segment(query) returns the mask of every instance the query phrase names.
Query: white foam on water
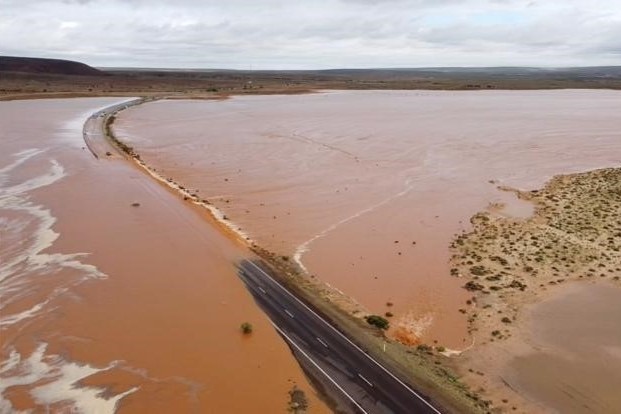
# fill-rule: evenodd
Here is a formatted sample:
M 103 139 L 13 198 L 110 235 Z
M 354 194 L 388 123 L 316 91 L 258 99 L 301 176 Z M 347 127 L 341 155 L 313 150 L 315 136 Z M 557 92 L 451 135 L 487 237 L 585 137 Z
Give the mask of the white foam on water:
M 302 257 L 309 249 L 311 244 L 317 240 L 326 236 L 326 235 L 342 225 L 347 223 L 364 215 L 370 213 L 394 200 L 407 194 L 412 190 L 413 186 L 412 178 L 407 178 L 404 184 L 404 188 L 400 191 L 378 202 L 336 222 L 298 246 L 293 256 L 294 261 L 296 262 L 301 269 L 308 273 L 307 269 L 302 262 Z
M 114 413 L 120 400 L 126 396 L 136 391 L 139 387 L 134 387 L 124 392 L 111 396 L 109 390 L 101 388 L 79 386 L 79 382 L 95 374 L 109 370 L 118 366 L 118 362 L 114 362 L 103 368 L 98 368 L 87 365 L 82 365 L 68 361 L 57 355 L 46 355 L 47 344 L 43 343 L 26 359 L 15 350 L 11 351 L 9 358 L 0 365 L 0 413 L 15 412 L 9 400 L 5 398 L 4 394 L 7 389 L 13 386 L 28 386 L 30 395 L 37 404 L 46 407 L 54 406 L 54 410 L 60 409 L 64 412 L 90 413 L 101 414 Z
M 0 327 L 8 326 L 37 315 L 55 298 L 67 290 L 67 284 L 58 287 L 43 301 L 9 315 L 3 309 L 25 296 L 29 289 L 33 290 L 37 288 L 36 283 L 32 278 L 45 277 L 67 268 L 78 271 L 80 275 L 68 284 L 75 285 L 87 279 L 106 277 L 96 267 L 79 261 L 86 253 L 65 254 L 61 253 L 43 253 L 43 251 L 53 245 L 60 235 L 52 229 L 56 220 L 50 210 L 29 200 L 28 192 L 51 185 L 59 181 L 67 175 L 63 167 L 55 160 L 50 160 L 50 166 L 47 172 L 10 186 L 6 185 L 13 171 L 36 156 L 42 154 L 45 150 L 31 149 L 14 154 L 15 161 L 0 169 L 0 210 L 17 212 L 21 216 L 22 224 L 3 227 L 3 232 L 20 232 L 8 238 L 22 240 L 23 244 L 19 249 L 13 249 L 10 255 L 0 258 Z M 28 224 L 34 224 L 34 229 L 30 230 Z M 22 234 L 26 228 L 30 232 Z
M 434 314 L 430 312 L 417 316 L 411 310 L 404 315 L 397 321 L 396 326 L 412 335 L 416 338 L 420 338 L 424 336 L 425 332 L 431 327 L 434 321 Z
M 3 316 L 0 320 L 0 327 L 9 326 L 26 319 L 28 319 L 36 315 L 47 305 L 51 302 L 52 298 L 48 298 L 42 302 L 34 304 L 32 307 L 23 311 L 14 314 Z
M 14 162 L 0 169 L 0 185 L 4 184 L 7 177 L 6 174 L 33 157 L 44 152 L 44 150 L 34 148 L 32 149 L 28 149 L 18 152 L 12 155 L 16 158 Z
M 473 348 L 475 344 L 475 336 L 472 336 L 472 339 L 470 345 L 460 350 L 446 348 L 445 351 L 439 353 L 447 357 L 458 356 L 469 350 Z
M 242 230 L 238 224 L 228 218 L 224 212 L 213 205 L 202 201 L 194 197 L 191 191 L 183 188 L 179 184 L 170 181 L 156 172 L 143 162 L 139 161 L 135 161 L 137 165 L 153 178 L 163 184 L 174 190 L 190 200 L 193 204 L 198 205 L 208 210 L 214 219 L 226 227 L 235 234 L 236 234 L 238 238 L 248 244 L 253 244 L 253 241 L 249 234 Z

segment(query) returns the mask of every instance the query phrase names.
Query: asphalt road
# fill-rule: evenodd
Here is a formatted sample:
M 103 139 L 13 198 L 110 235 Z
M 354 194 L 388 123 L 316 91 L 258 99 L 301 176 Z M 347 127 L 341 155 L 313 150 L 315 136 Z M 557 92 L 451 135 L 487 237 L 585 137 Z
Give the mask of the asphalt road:
M 347 338 L 343 334 L 273 279 L 261 266 L 259 261 L 243 260 L 239 266 L 239 274 L 258 304 L 271 320 L 275 328 L 287 342 L 302 365 L 311 366 L 316 373 L 317 378 L 333 393 L 338 394 L 347 405 L 346 410 L 355 413 L 381 414 L 390 413 L 399 414 L 404 413 L 441 413 L 426 398 L 399 379 Z
M 144 102 L 143 99 L 129 99 L 122 102 L 102 109 L 92 114 L 85 122 L 83 126 L 83 139 L 88 149 L 93 155 L 97 159 L 104 157 L 107 151 L 114 150 L 110 145 L 105 138 L 104 121 L 106 116 L 127 108 Z
M 399 379 L 367 354 L 328 322 L 273 279 L 261 266 L 261 262 L 245 260 L 239 264 L 239 274 L 258 304 L 271 320 L 275 328 L 289 345 L 297 359 L 313 379 L 320 382 L 324 390 L 337 406 L 339 412 L 378 414 L 425 413 L 440 414 L 439 410 L 433 407 L 426 398 Z M 103 122 L 106 116 L 139 103 L 143 100 L 137 99 L 120 103 L 95 112 L 85 123 L 83 129 L 84 141 L 95 158 L 101 158 L 111 148 L 104 135 Z

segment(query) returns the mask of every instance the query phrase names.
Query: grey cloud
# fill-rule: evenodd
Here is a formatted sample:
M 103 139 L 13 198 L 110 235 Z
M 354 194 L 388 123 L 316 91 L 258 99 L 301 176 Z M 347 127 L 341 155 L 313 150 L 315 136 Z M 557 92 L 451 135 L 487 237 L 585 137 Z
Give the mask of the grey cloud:
M 0 0 L 0 53 L 72 58 L 100 66 L 220 67 L 288 68 L 362 66 L 507 65 L 573 65 L 620 64 L 621 12 L 613 0 L 592 0 L 588 5 L 580 0 L 517 1 L 512 0 L 314 0 L 293 2 L 281 0 L 253 2 L 242 0 L 215 1 L 177 0 L 173 2 L 162 0 L 34 0 L 30 1 Z

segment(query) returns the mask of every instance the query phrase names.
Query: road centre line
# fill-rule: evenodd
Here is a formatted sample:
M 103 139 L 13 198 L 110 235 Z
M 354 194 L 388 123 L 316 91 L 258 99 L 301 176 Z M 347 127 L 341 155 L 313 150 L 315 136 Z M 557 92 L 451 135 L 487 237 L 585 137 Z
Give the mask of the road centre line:
M 315 316 L 349 343 L 355 348 L 369 359 L 410 392 L 418 398 L 437 414 L 443 414 L 434 407 L 420 395 L 393 374 L 382 365 L 356 345 L 338 330 L 326 321 L 303 302 L 290 292 L 252 261 L 248 260 L 249 263 L 285 292 L 309 311 Z
M 290 343 L 302 354 L 325 376 L 355 405 L 363 414 L 370 414 L 361 407 L 359 403 L 357 403 L 351 395 L 350 395 L 327 373 L 307 354 L 287 335 L 272 321 L 270 321 L 276 330 L 287 339 L 288 342 Z

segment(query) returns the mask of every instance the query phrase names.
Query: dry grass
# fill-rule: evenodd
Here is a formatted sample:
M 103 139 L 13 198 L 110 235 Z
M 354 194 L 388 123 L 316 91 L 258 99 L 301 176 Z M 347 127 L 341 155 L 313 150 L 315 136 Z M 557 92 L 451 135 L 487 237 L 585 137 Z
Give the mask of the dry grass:
M 164 72 L 135 70 L 131 71 L 115 71 L 103 76 L 85 76 L 32 73 L 3 72 L 0 78 L 0 100 L 51 97 L 98 96 L 151 96 L 192 99 L 223 97 L 233 94 L 292 94 L 324 89 L 351 90 L 409 90 L 413 89 L 444 90 L 521 89 L 561 89 L 565 88 L 592 89 L 604 88 L 611 89 L 621 89 L 621 76 L 602 76 L 597 73 L 556 73 L 554 77 L 544 73 L 532 73 L 519 76 L 501 71 L 471 72 L 456 71 L 452 72 L 363 70 L 278 72 L 270 71 L 208 71 Z

